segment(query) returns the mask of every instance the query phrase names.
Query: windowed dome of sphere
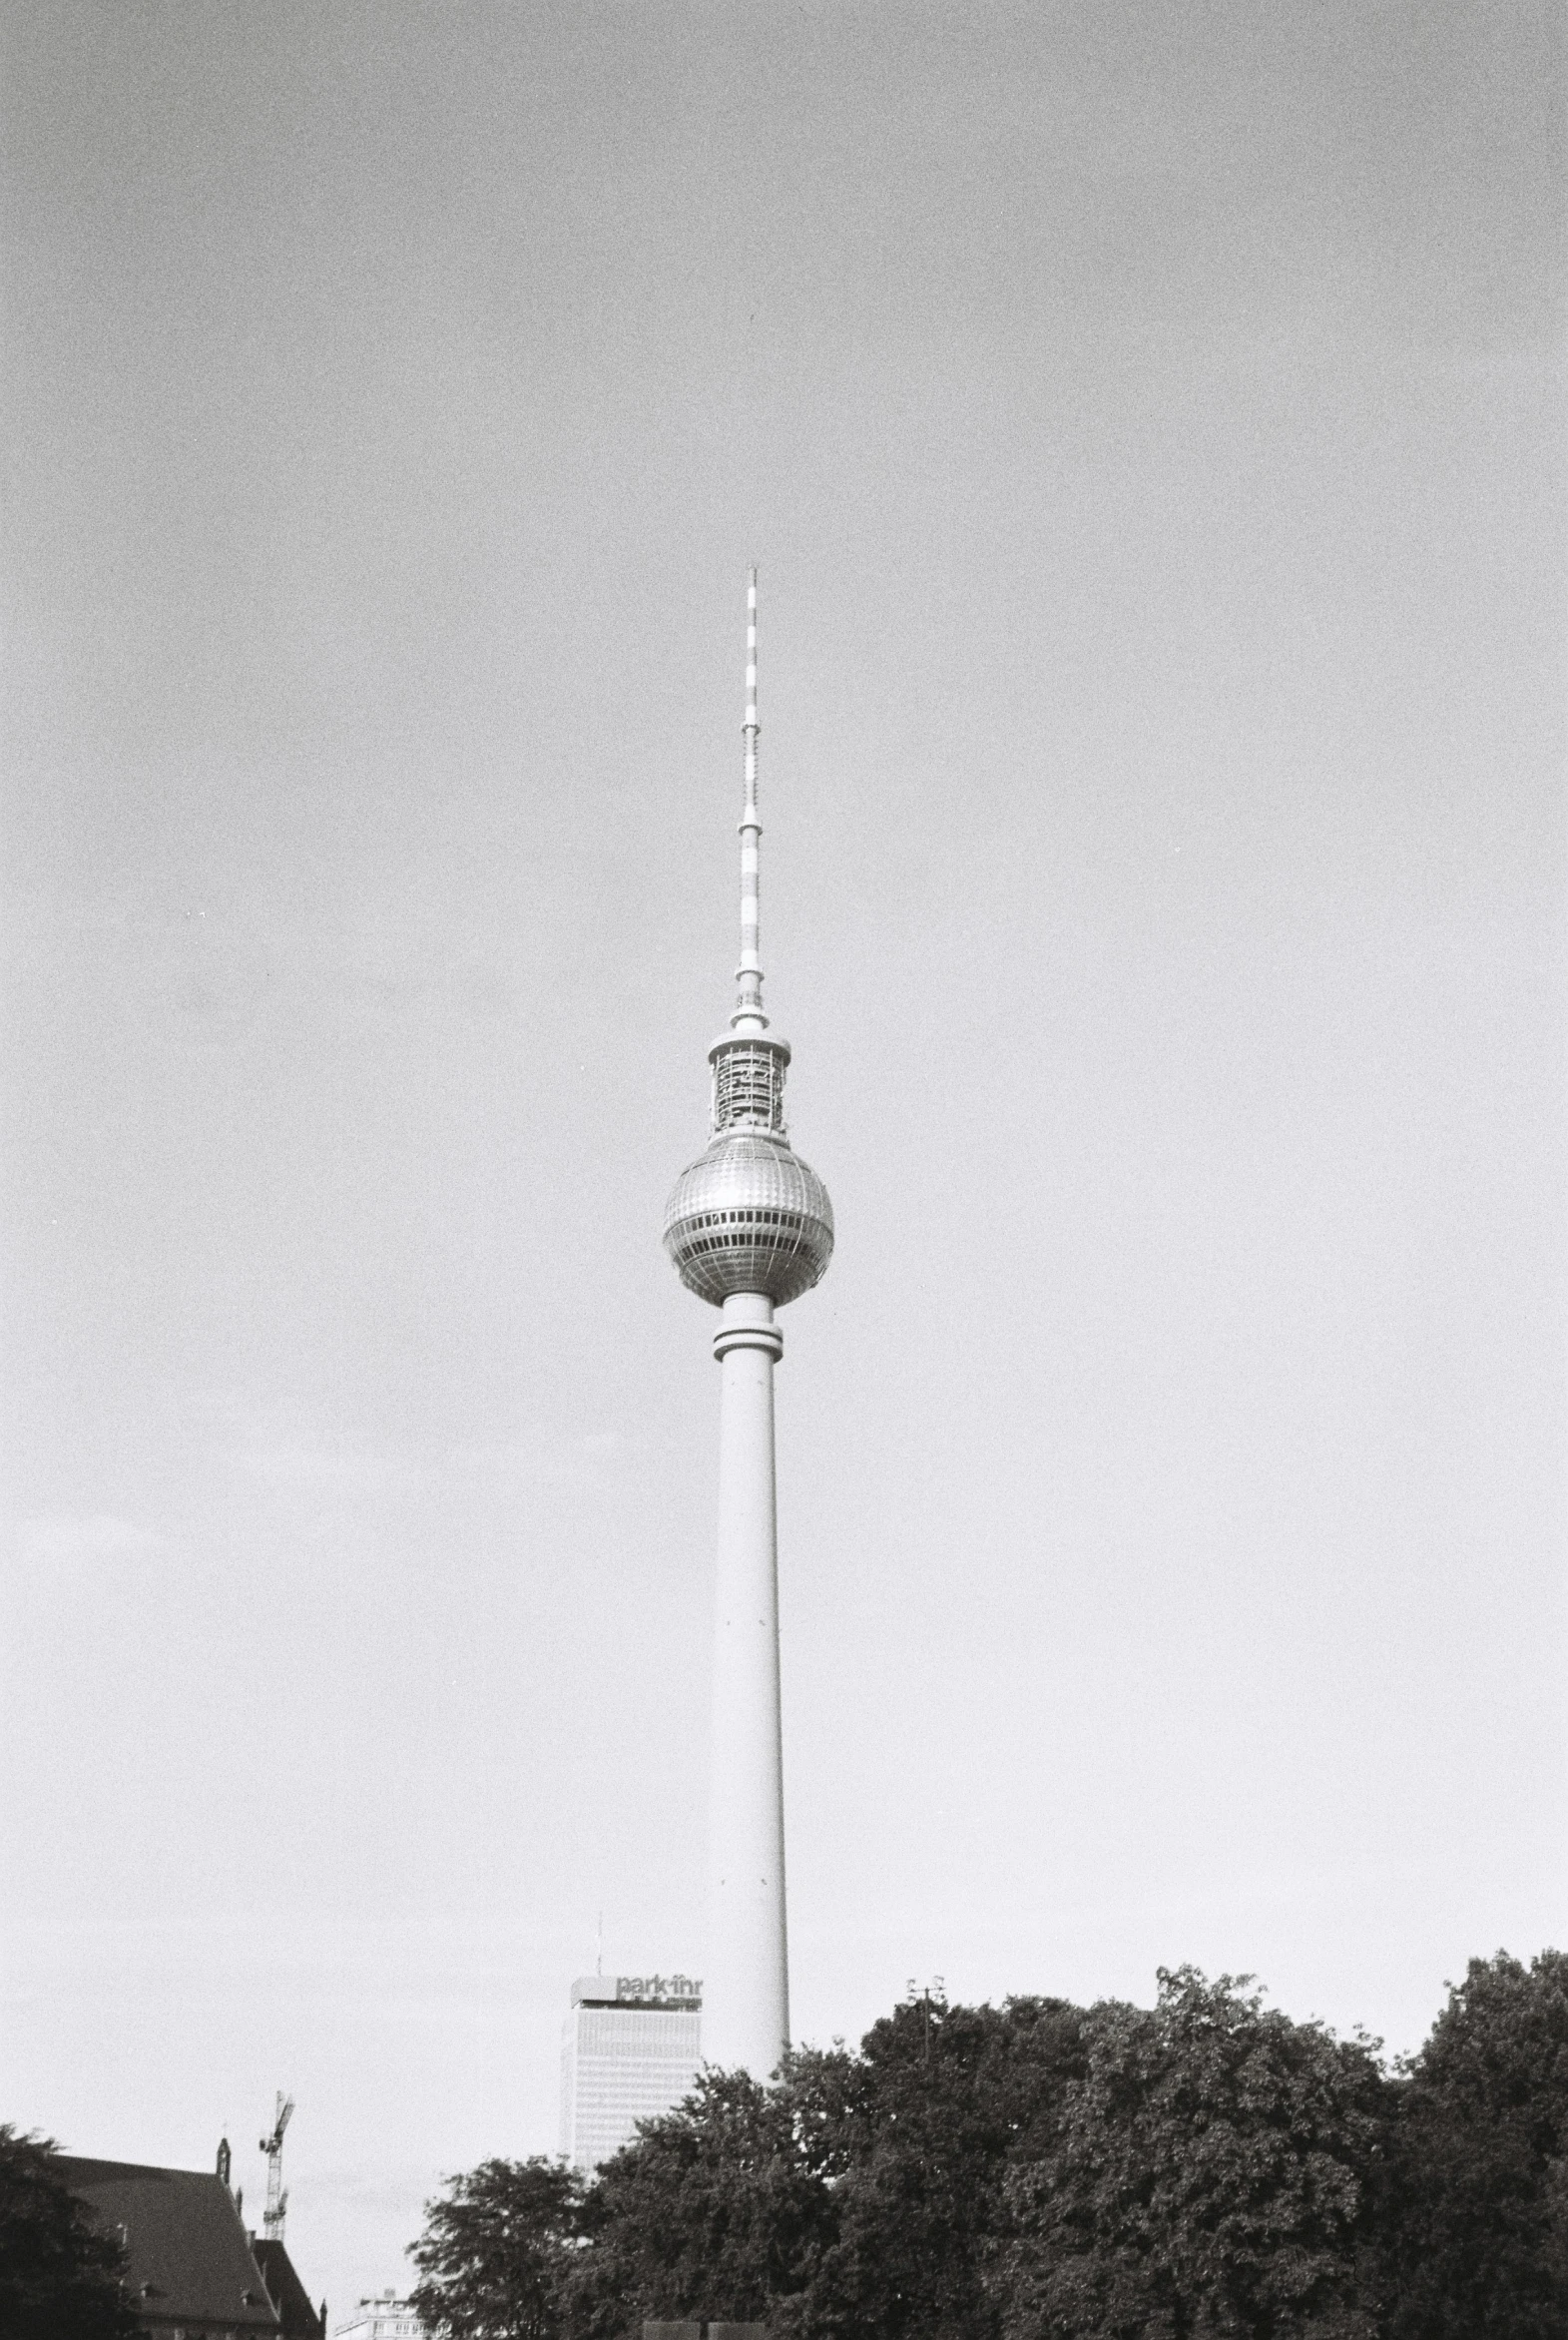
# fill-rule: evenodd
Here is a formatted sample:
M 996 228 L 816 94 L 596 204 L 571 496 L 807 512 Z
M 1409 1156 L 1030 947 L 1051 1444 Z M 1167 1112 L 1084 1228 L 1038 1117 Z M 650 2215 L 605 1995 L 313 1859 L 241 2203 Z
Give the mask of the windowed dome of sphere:
M 780 1306 L 814 1286 L 825 1270 L 834 1244 L 831 1206 L 823 1183 L 782 1138 L 761 1132 L 729 1130 L 716 1137 L 702 1156 L 678 1180 L 666 1210 L 663 1239 L 672 1260 L 687 1287 L 716 1306 L 735 1293 L 765 1294 Z

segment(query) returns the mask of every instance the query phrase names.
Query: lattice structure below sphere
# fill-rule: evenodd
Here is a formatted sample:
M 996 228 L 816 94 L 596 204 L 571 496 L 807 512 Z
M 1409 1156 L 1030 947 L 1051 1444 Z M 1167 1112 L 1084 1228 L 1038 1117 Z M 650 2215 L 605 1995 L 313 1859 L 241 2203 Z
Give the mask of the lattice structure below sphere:
M 834 1244 L 831 1206 L 822 1180 L 782 1140 L 760 1132 L 722 1132 L 678 1180 L 666 1210 L 663 1241 L 686 1286 L 717 1307 L 734 1294 L 764 1294 L 781 1306 L 814 1286 L 825 1271 Z

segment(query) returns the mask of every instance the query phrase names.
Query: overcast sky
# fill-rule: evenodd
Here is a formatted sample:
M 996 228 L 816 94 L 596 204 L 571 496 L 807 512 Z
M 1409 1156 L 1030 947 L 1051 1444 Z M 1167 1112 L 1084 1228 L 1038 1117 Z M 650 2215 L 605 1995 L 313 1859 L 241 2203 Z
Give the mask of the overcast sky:
M 789 1310 L 779 1395 L 791 1976 L 799 2035 L 854 2038 L 918 1975 L 960 1997 L 1153 1995 L 1159 1963 L 1258 1973 L 1285 2009 L 1416 2046 L 1467 1955 L 1564 1943 L 1564 926 L 1559 16 L 1548 5 L 1324 4 L 413 5 L 410 0 L 21 0 L 5 38 L 4 1467 L 7 1516 L 3 2116 L 90 2153 L 205 2167 L 226 2128 L 252 2204 L 274 2088 L 291 2088 L 289 2248 L 333 2313 L 390 2283 L 440 2172 L 556 2145 L 558 2026 L 603 1914 L 608 1969 L 701 1968 L 706 1707 L 717 1438 L 712 1322 L 659 1249 L 665 1192 L 706 1138 L 706 1049 L 732 994 L 746 564 L 762 568 L 764 937 L 772 1011 L 792 1042 L 791 1129 L 834 1196 L 839 1246 L 825 1285 Z

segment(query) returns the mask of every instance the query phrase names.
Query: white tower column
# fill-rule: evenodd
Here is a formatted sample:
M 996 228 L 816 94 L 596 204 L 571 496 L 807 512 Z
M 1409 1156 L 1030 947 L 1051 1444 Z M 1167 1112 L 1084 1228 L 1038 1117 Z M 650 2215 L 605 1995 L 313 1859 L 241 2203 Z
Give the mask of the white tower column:
M 774 1368 L 784 1346 L 770 1297 L 739 1293 L 723 1300 L 723 1324 L 713 1343 L 722 1374 L 721 1439 L 711 1793 L 709 1946 L 705 1982 L 704 2056 L 710 2062 L 768 2078 L 789 2043 L 778 1610 L 774 1401 Z

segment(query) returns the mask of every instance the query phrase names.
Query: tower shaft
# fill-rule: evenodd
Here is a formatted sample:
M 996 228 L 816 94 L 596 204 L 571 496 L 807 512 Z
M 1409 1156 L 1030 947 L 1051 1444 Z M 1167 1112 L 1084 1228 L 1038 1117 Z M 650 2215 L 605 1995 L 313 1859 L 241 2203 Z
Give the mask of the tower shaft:
M 722 1371 L 718 1560 L 716 1593 L 710 1839 L 709 1948 L 705 1992 L 704 2053 L 708 2061 L 767 2078 L 789 2043 L 777 1572 L 774 1368 L 783 1346 L 770 1298 L 747 1294 L 728 1297 L 714 1348 Z

